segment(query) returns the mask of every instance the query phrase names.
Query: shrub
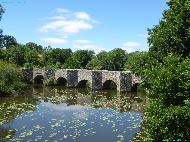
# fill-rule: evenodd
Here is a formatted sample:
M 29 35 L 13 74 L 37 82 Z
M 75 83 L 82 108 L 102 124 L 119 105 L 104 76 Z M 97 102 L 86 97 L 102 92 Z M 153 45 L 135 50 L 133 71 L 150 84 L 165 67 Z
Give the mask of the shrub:
M 144 121 L 145 119 L 145 129 L 146 137 L 144 141 L 188 141 L 190 138 L 190 102 L 189 104 L 190 96 L 190 58 L 183 59 L 178 55 L 173 55 L 171 54 L 163 58 L 163 63 L 157 63 L 157 65 L 151 68 L 146 70 L 147 82 L 151 85 L 147 89 L 148 94 L 150 99 L 150 103 L 145 113 Z
M 54 77 L 50 77 L 50 78 L 44 80 L 43 83 L 45 86 L 53 86 L 57 85 L 57 81 Z
M 17 65 L 12 64 L 2 61 L 0 61 L 0 96 L 16 95 L 22 93 L 26 87 L 26 86 L 22 81 L 23 78 L 21 70 L 16 66 Z

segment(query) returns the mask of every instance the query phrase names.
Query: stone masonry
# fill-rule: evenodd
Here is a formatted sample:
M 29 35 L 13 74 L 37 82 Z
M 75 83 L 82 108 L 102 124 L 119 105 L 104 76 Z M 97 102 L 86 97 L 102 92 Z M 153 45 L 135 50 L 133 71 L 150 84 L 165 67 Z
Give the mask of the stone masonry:
M 111 81 L 115 83 L 117 87 L 117 91 L 123 92 L 132 91 L 133 86 L 136 85 L 135 80 L 133 80 L 133 76 L 135 76 L 129 71 L 114 71 L 100 70 L 96 70 L 76 69 L 62 69 L 54 70 L 40 69 L 34 68 L 36 69 L 23 69 L 23 74 L 25 78 L 25 80 L 31 83 L 35 78 L 40 77 L 44 79 L 52 78 L 52 77 L 57 80 L 60 78 L 63 78 L 68 82 L 66 83 L 67 87 L 77 87 L 80 82 L 83 81 L 87 81 L 90 83 L 92 90 L 102 90 L 103 87 L 105 82 L 107 81 Z

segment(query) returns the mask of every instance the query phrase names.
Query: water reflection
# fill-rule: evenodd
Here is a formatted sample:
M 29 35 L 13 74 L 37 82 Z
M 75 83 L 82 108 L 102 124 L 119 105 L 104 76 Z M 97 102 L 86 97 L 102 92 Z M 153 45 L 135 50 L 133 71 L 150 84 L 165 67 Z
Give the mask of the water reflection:
M 81 142 L 90 141 L 94 142 L 99 141 L 117 141 L 118 139 L 122 141 L 129 141 L 140 129 L 140 125 L 142 121 L 142 117 L 146 100 L 143 94 L 138 92 L 134 93 L 127 93 L 123 94 L 115 91 L 98 91 L 92 92 L 87 89 L 73 89 L 61 87 L 45 87 L 37 85 L 34 85 L 23 95 L 12 98 L 1 98 L 0 103 L 0 141 L 43 141 L 47 140 L 54 141 L 54 140 L 61 141 L 77 141 Z
M 33 98 L 42 98 L 47 101 L 49 96 L 50 97 L 57 97 L 57 102 L 55 103 L 65 103 L 68 105 L 67 106 L 79 104 L 80 105 L 93 105 L 96 107 L 107 107 L 115 109 L 121 112 L 132 111 L 143 112 L 144 110 L 144 106 L 146 103 L 146 99 L 145 95 L 140 92 L 133 92 L 121 93 L 113 90 L 99 91 L 95 91 L 93 92 L 89 90 L 84 88 L 78 89 L 58 87 L 41 87 L 37 86 L 32 88 L 33 89 L 33 93 L 32 94 Z M 64 99 L 59 97 L 61 96 L 64 95 Z

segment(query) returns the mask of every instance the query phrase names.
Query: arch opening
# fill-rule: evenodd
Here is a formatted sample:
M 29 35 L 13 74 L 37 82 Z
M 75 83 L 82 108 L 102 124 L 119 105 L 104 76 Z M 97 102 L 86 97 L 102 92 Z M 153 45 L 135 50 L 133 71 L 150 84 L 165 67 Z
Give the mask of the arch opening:
M 117 89 L 117 85 L 114 81 L 110 80 L 108 80 L 104 82 L 103 85 L 102 89 L 105 90 L 116 90 Z
M 139 83 L 137 83 L 133 84 L 133 86 L 131 88 L 132 93 L 133 92 L 137 92 L 139 85 Z
M 60 86 L 66 86 L 67 82 L 67 80 L 65 78 L 61 77 L 60 76 L 57 80 L 57 85 Z
M 37 75 L 34 79 L 34 84 L 43 84 L 43 82 L 44 78 L 43 75 Z
M 80 88 L 84 88 L 88 87 L 88 80 L 82 80 L 80 81 L 79 81 L 78 85 L 76 86 Z

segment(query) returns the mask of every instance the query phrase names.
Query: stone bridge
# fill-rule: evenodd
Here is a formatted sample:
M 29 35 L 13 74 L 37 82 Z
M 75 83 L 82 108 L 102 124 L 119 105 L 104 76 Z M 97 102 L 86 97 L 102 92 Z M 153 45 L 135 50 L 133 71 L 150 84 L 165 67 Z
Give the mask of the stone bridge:
M 57 80 L 57 84 L 60 85 L 70 87 L 85 87 L 87 83 L 88 82 L 92 90 L 106 90 L 111 88 L 111 86 L 115 86 L 116 90 L 121 92 L 134 91 L 136 91 L 136 87 L 139 82 L 135 79 L 133 74 L 129 71 L 117 71 L 97 70 L 76 69 L 60 69 L 56 70 L 40 69 L 34 68 L 36 69 L 23 69 L 23 73 L 26 81 L 36 83 L 43 83 L 43 79 L 44 80 L 51 78 Z

